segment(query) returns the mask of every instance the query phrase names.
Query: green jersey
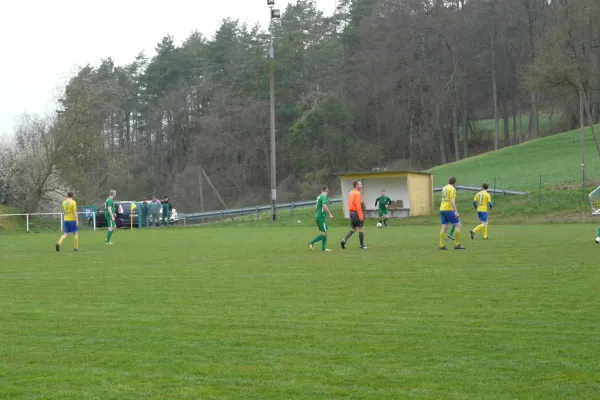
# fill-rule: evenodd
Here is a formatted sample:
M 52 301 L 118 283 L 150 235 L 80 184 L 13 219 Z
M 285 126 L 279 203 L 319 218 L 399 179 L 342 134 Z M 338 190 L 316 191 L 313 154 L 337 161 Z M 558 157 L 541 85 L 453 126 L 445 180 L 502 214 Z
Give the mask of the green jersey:
M 326 215 L 323 210 L 323 206 L 328 204 L 326 203 L 328 203 L 326 194 L 321 193 L 318 197 L 316 203 L 316 210 L 315 219 L 318 221 L 322 221 L 326 220 Z
M 108 221 L 109 220 L 111 219 L 111 215 L 109 211 L 109 209 L 112 210 L 112 215 L 115 216 L 116 216 L 116 210 L 115 208 L 113 199 L 110 197 L 108 197 L 105 202 L 105 217 Z
M 387 205 L 388 206 L 391 202 L 391 199 L 387 196 L 381 196 L 377 198 L 375 202 L 375 206 L 379 205 L 379 209 L 381 210 L 385 210 Z

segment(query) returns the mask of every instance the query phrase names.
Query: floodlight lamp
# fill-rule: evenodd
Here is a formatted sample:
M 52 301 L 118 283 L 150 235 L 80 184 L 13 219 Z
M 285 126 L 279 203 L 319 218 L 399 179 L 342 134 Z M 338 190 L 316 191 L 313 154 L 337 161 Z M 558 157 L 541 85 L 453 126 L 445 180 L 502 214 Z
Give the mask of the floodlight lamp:
M 275 3 L 275 0 L 267 0 L 267 3 L 269 7 L 273 7 Z
M 279 19 L 281 17 L 280 10 L 278 9 L 271 9 L 271 19 Z

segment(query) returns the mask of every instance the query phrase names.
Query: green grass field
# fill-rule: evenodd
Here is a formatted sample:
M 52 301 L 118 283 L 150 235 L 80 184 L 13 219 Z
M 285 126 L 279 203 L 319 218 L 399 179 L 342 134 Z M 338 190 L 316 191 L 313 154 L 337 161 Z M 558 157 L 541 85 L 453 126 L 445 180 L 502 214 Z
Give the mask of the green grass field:
M 486 180 L 491 185 L 495 176 L 498 188 L 535 191 L 539 185 L 540 173 L 543 186 L 572 184 L 576 185 L 581 183 L 581 160 L 579 131 L 572 131 L 530 141 L 523 144 L 505 148 L 495 152 L 491 152 L 434 168 L 430 170 L 434 175 L 435 185 L 445 185 L 449 176 L 453 175 L 457 177 L 459 184 L 466 184 L 477 185 Z M 587 175 L 588 182 L 599 181 L 596 173 L 600 168 L 600 159 L 594 145 L 589 128 L 586 132 L 586 144 L 585 151 Z M 599 125 L 596 132 L 600 132 Z
M 366 228 L 367 251 L 358 250 L 356 236 L 343 252 L 338 245 L 346 227 L 331 227 L 330 253 L 309 252 L 305 243 L 317 233 L 305 220 L 300 227 L 260 227 L 258 223 L 221 228 L 194 228 L 117 231 L 112 248 L 103 244 L 104 232 L 82 232 L 80 254 L 70 251 L 68 241 L 60 254 L 53 249 L 57 234 L 7 235 L 1 237 L 0 250 L 0 398 L 37 399 L 321 399 L 344 398 L 369 399 L 591 399 L 600 397 L 600 335 L 597 256 L 600 247 L 593 244 L 595 225 L 490 226 L 490 241 L 463 239 L 467 251 L 437 251 L 437 226 L 394 226 L 382 229 Z M 468 226 L 473 218 L 465 217 Z
M 338 242 L 348 229 L 340 206 L 331 207 L 337 218 L 330 223 L 330 253 L 310 252 L 305 243 L 316 234 L 312 209 L 281 210 L 275 227 L 266 213 L 257 222 L 253 215 L 195 228 L 117 230 L 110 247 L 103 244 L 105 231 L 81 231 L 81 253 L 71 252 L 69 240 L 60 254 L 54 251 L 59 227 L 55 220 L 31 219 L 33 233 L 25 234 L 23 218 L 0 218 L 0 399 L 479 399 L 600 399 L 600 335 L 597 256 L 600 246 L 593 244 L 598 221 L 591 217 L 586 195 L 595 186 L 593 173 L 600 165 L 588 131 L 587 144 L 588 185 L 583 193 L 576 188 L 580 172 L 578 132 L 568 132 L 432 169 L 436 186 L 445 184 L 448 176 L 456 175 L 460 184 L 477 185 L 496 176 L 498 187 L 529 191 L 528 196 L 495 196 L 488 241 L 472 240 L 463 232 L 464 251 L 437 251 L 439 216 L 395 220 L 389 228 L 375 229 L 375 221 L 366 221 L 367 251 L 360 251 L 355 236 L 342 252 Z M 471 192 L 459 191 L 457 201 L 465 231 L 477 224 Z M 543 191 L 537 192 L 539 174 L 543 174 Z M 15 212 L 1 207 L 0 213 Z

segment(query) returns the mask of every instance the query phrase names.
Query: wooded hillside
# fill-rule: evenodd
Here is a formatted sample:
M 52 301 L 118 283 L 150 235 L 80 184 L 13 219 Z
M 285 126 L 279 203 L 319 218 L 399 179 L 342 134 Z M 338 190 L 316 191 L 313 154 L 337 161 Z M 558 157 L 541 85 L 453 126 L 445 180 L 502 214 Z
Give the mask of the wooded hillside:
M 386 167 L 423 169 L 469 156 L 472 151 L 490 150 L 540 136 L 539 117 L 541 110 L 564 113 L 563 125 L 551 127 L 552 131 L 572 129 L 579 125 L 579 88 L 582 84 L 590 106 L 587 121 L 599 122 L 600 106 L 600 6 L 598 0 L 340 0 L 334 16 L 324 17 L 309 0 L 296 0 L 274 23 L 278 196 L 281 201 L 315 197 L 317 185 L 329 182 L 335 172 Z M 154 194 L 170 196 L 183 211 L 198 210 L 200 164 L 229 206 L 263 203 L 269 198 L 269 32 L 264 28 L 225 19 L 211 38 L 195 32 L 180 45 L 167 35 L 156 45 L 156 54 L 149 59 L 143 53 L 126 65 L 116 65 L 109 57 L 99 65 L 82 68 L 66 87 L 57 114 L 43 119 L 25 118 L 15 134 L 14 146 L 3 145 L 0 166 L 0 202 L 18 204 L 32 212 L 53 192 L 68 187 L 76 189 L 80 199 L 102 200 L 109 189 L 116 189 L 120 198 L 135 199 Z M 472 121 L 491 118 L 497 120 L 491 140 L 470 128 Z M 219 207 L 217 197 L 207 191 L 206 209 Z M 522 130 L 517 127 L 522 115 L 529 122 Z

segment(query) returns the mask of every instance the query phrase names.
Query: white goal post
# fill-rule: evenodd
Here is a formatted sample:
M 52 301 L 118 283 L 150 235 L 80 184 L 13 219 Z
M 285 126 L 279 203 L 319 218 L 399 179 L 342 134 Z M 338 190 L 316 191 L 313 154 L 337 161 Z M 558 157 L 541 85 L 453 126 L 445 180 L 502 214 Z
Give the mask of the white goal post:
M 592 211 L 592 215 L 600 215 L 600 187 L 596 188 L 596 189 L 589 193 L 589 198 Z

